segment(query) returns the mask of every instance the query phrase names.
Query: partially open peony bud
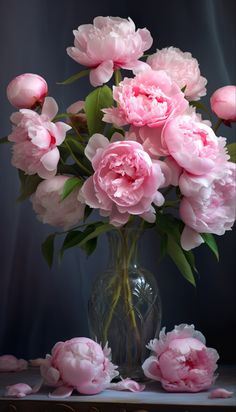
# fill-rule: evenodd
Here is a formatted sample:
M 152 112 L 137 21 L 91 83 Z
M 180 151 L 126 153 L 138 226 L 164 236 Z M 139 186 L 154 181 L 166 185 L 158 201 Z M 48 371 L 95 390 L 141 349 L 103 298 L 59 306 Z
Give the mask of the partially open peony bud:
M 236 86 L 232 85 L 228 85 L 220 88 L 215 91 L 211 97 L 210 102 L 212 111 L 221 119 L 228 121 L 236 121 Z
M 55 394 L 58 397 L 58 390 L 67 396 L 75 389 L 82 394 L 95 394 L 100 392 L 108 387 L 112 379 L 118 375 L 116 368 L 109 359 L 110 351 L 107 347 L 103 349 L 99 344 L 88 338 L 83 337 L 79 337 L 63 342 L 59 342 L 53 347 L 51 355 L 47 355 L 47 362 L 41 366 L 41 374 L 44 379 L 46 384 L 56 387 Z
M 20 75 L 15 78 L 8 84 L 6 94 L 7 92 L 7 97 L 10 103 L 15 107 L 20 109 L 23 108 L 34 108 L 38 104 L 42 105 L 46 96 L 48 92 L 48 87 L 46 81 L 40 76 L 36 74 L 28 73 Z
M 152 356 L 148 357 L 142 365 L 144 373 L 147 377 L 160 382 L 162 386 L 166 391 L 173 392 L 196 392 L 208 389 L 214 382 L 216 378 L 215 372 L 217 368 L 217 362 L 219 355 L 215 349 L 206 347 L 204 336 L 199 331 L 195 330 L 193 325 L 182 324 L 175 327 L 173 331 L 166 333 L 164 327 L 160 333 L 159 339 L 155 339 L 149 342 L 147 346 L 153 352 Z

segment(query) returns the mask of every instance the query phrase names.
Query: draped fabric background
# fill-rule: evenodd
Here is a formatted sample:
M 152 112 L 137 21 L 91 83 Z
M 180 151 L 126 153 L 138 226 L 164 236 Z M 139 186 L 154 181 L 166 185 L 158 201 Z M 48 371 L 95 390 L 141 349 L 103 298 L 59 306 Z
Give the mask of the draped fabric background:
M 56 98 L 62 112 L 70 103 L 83 98 L 90 89 L 87 79 L 81 80 L 69 86 L 57 86 L 56 81 L 62 80 L 82 69 L 65 52 L 66 47 L 72 45 L 73 39 L 72 30 L 85 23 L 89 23 L 97 15 L 131 17 L 139 28 L 148 27 L 154 39 L 152 50 L 172 45 L 191 52 L 199 61 L 202 74 L 208 79 L 208 95 L 204 102 L 209 103 L 209 97 L 216 88 L 235 83 L 235 26 L 236 4 L 234 0 L 170 0 L 165 2 L 157 0 L 147 3 L 125 0 L 113 2 L 106 0 L 95 1 L 65 0 L 0 0 L 0 54 L 1 58 L 0 95 L 1 109 L 0 136 L 8 135 L 10 131 L 9 115 L 14 111 L 6 99 L 5 89 L 9 81 L 15 76 L 25 72 L 37 73 L 45 77 L 49 85 L 50 95 Z M 38 222 L 29 202 L 16 203 L 19 186 L 17 172 L 10 164 L 11 154 L 9 145 L 1 145 L 0 151 L 0 354 L 9 353 L 28 358 L 46 355 L 56 341 L 78 336 L 88 336 L 86 309 L 90 288 L 95 275 L 105 267 L 107 256 L 106 242 L 100 241 L 96 252 L 88 259 L 77 249 L 68 251 L 60 265 L 56 262 L 50 271 L 40 253 L 41 242 L 53 229 Z M 160 287 L 163 307 L 163 323 L 169 329 L 180 323 L 192 323 L 206 335 L 208 345 L 214 347 L 219 351 L 222 362 L 235 362 L 236 297 L 235 254 L 234 244 L 236 231 L 217 238 L 220 254 L 219 265 L 204 245 L 197 250 L 197 263 L 200 274 L 196 290 L 183 279 L 172 262 L 167 259 L 157 266 L 158 243 L 153 233 L 146 233 L 143 249 L 144 265 L 155 274 Z M 219 131 L 231 141 L 235 138 L 235 128 L 222 127 Z

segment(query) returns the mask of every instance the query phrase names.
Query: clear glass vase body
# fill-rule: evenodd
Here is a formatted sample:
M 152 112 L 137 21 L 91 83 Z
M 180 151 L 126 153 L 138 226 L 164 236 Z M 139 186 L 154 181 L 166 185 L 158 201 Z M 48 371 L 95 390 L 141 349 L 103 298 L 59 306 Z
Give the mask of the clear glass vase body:
M 121 229 L 119 230 L 114 230 L 108 233 L 109 245 L 109 262 L 106 270 L 97 276 L 92 289 L 88 305 L 88 315 L 90 334 L 91 337 L 104 346 L 108 341 L 108 345 L 111 349 L 112 355 L 112 362 L 117 365 L 121 376 L 142 380 L 144 376 L 141 366 L 149 354 L 149 350 L 146 347 L 147 343 L 159 333 L 161 322 L 161 303 L 157 283 L 153 274 L 141 266 L 139 262 L 139 246 L 141 231 L 137 229 Z

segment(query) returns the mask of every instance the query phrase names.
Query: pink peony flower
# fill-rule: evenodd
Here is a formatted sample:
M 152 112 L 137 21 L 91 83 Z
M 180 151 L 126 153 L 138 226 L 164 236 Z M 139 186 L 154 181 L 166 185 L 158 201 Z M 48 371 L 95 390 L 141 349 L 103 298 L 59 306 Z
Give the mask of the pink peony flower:
M 13 151 L 12 164 L 17 168 L 23 170 L 27 174 L 31 175 L 36 173 L 42 178 L 47 179 L 55 175 L 57 170 L 57 166 L 60 156 L 57 146 L 61 144 L 64 140 L 67 132 L 72 127 L 63 122 L 58 122 L 54 123 L 50 121 L 55 117 L 58 110 L 58 107 L 54 99 L 47 96 L 43 105 L 41 115 L 29 109 L 22 109 L 18 112 L 14 113 L 11 117 L 13 124 L 13 130 L 8 139 L 16 144 L 13 145 Z
M 79 337 L 63 342 L 58 342 L 52 349 L 51 355 L 47 355 L 47 358 L 44 364 L 40 367 L 42 377 L 43 377 L 46 384 L 56 387 L 64 393 L 64 388 L 70 389 L 70 394 L 74 388 L 75 389 L 82 394 L 95 394 L 104 390 L 110 383 L 113 378 L 118 375 L 116 368 L 109 359 L 110 351 L 106 346 L 103 350 L 99 344 L 88 338 Z M 57 389 L 56 396 L 58 391 Z
M 220 88 L 216 90 L 213 94 L 210 99 L 211 108 L 214 113 L 220 118 L 230 122 L 232 121 L 236 121 L 236 86 L 232 85 L 228 85 Z
M 90 81 L 93 86 L 98 86 L 109 81 L 114 71 L 119 68 L 130 69 L 137 69 L 147 64 L 138 60 L 145 51 L 151 47 L 152 43 L 152 38 L 149 31 L 146 28 L 135 31 L 135 25 L 131 19 L 125 19 L 117 17 L 105 17 L 99 16 L 94 19 L 92 24 L 85 24 L 80 26 L 73 32 L 75 37 L 74 43 L 74 47 L 67 48 L 67 54 L 79 63 L 90 68 Z
M 226 152 L 225 143 L 226 145 L 226 139 L 217 137 L 212 129 L 204 123 L 196 120 L 194 115 L 179 115 L 169 120 L 163 130 L 162 137 L 162 143 L 164 147 L 166 146 L 170 154 L 180 166 L 190 173 L 196 175 L 203 175 L 209 172 L 214 168 L 216 163 L 225 163 L 229 158 Z
M 120 226 L 124 224 L 128 221 L 130 215 L 139 215 L 144 219 L 150 222 L 155 222 L 155 211 L 151 203 L 161 206 L 164 202 L 164 198 L 158 189 L 164 182 L 164 178 L 159 164 L 153 162 L 140 144 L 134 141 L 118 141 L 111 143 L 102 135 L 98 134 L 94 134 L 90 139 L 85 151 L 86 155 L 91 162 L 94 170 L 94 174 L 88 178 L 82 187 L 80 193 L 81 198 L 92 208 L 99 208 L 101 216 L 110 216 L 110 223 L 116 226 Z
M 6 94 L 7 92 L 7 97 L 9 101 L 14 107 L 19 108 L 32 108 L 40 104 L 41 106 L 48 92 L 48 87 L 46 81 L 40 76 L 36 74 L 26 73 L 21 75 L 20 75 L 15 78 L 8 84 Z
M 133 78 L 125 78 L 119 85 L 113 87 L 113 98 L 118 103 L 118 107 L 103 109 L 104 115 L 103 120 L 109 123 L 113 123 L 118 126 L 129 124 L 140 127 L 145 126 L 152 128 L 163 126 L 167 120 L 174 114 L 183 112 L 187 106 L 187 102 L 184 98 L 184 95 L 179 88 L 164 71 L 155 71 L 148 69 L 138 74 Z
M 132 125 L 127 133 L 126 131 L 125 137 L 130 140 L 134 140 L 142 144 L 145 151 L 149 154 L 152 159 L 158 159 L 162 156 L 168 156 L 169 154 L 167 147 L 164 146 L 162 140 L 163 126 L 159 127 L 153 128 L 147 126 L 137 127 Z
M 193 195 L 188 197 L 183 197 L 180 204 L 180 216 L 184 223 L 198 233 L 211 233 L 219 235 L 223 235 L 226 230 L 230 230 L 234 223 L 236 216 L 236 165 L 231 162 L 226 162 L 223 166 L 223 174 L 211 182 L 207 186 L 207 178 L 203 179 L 199 178 L 199 182 L 194 182 L 195 186 L 201 189 L 197 191 L 193 188 L 192 194 L 186 185 L 184 192 Z M 191 188 L 191 179 L 188 184 Z M 189 243 L 191 240 L 191 236 L 189 236 Z M 200 182 L 204 183 L 200 187 Z M 184 247 L 183 242 L 182 245 Z
M 13 355 L 4 355 L 0 356 L 0 372 L 6 372 L 19 371 L 24 370 L 28 368 L 28 363 L 26 360 L 22 359 L 18 359 Z
M 199 100 L 201 97 L 206 95 L 206 87 L 207 81 L 200 73 L 198 61 L 188 52 L 184 52 L 177 48 L 173 47 L 170 47 L 159 50 L 155 53 L 147 58 L 147 62 L 153 70 L 164 70 L 170 76 L 172 80 L 176 82 L 182 90 L 185 86 L 184 94 L 188 100 Z
M 39 220 L 45 223 L 67 229 L 77 224 L 81 220 L 83 219 L 84 213 L 85 205 L 79 202 L 77 198 L 80 189 L 76 189 L 62 201 L 61 196 L 65 182 L 70 178 L 66 176 L 59 175 L 46 180 L 42 181 L 38 186 L 35 192 L 31 197 L 33 208 L 36 213 Z
M 173 331 L 166 333 L 164 327 L 160 333 L 159 338 L 153 340 L 146 346 L 153 351 L 153 355 L 146 359 L 142 366 L 145 374 L 147 377 L 161 382 L 162 387 L 169 392 L 196 392 L 208 389 L 214 382 L 216 377 L 214 373 L 217 368 L 216 362 L 219 358 L 217 351 L 214 349 L 206 347 L 205 338 L 200 332 L 195 330 L 193 325 L 182 324 L 175 327 Z

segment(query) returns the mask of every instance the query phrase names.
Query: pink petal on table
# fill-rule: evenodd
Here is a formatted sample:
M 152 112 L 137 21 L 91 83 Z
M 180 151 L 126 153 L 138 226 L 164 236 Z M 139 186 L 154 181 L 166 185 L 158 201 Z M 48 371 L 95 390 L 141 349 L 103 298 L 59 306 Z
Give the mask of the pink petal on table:
M 120 391 L 124 390 L 128 390 L 132 392 L 142 391 L 145 389 L 145 385 L 141 384 L 140 384 L 137 382 L 128 378 L 124 379 L 122 379 L 122 380 L 116 383 L 110 383 L 110 386 L 109 384 L 108 389 L 111 389 Z
M 48 394 L 49 398 L 56 399 L 61 399 L 69 397 L 72 393 L 73 392 L 73 388 L 71 387 L 62 386 L 57 388 L 52 392 Z
M 229 391 L 223 388 L 215 388 L 217 389 L 212 390 L 209 394 L 208 398 L 212 399 L 217 398 L 229 398 L 233 396 L 234 392 Z
M 34 358 L 36 359 L 29 360 L 29 362 L 30 366 L 34 367 L 38 367 L 42 365 L 43 364 L 45 364 L 45 360 L 46 362 L 45 358 Z
M 28 368 L 28 363 L 26 360 L 22 359 L 18 359 L 13 355 L 4 355 L 0 356 L 0 372 L 11 372 L 17 371 L 24 370 Z
M 33 391 L 31 387 L 27 384 L 23 383 L 17 383 L 19 384 L 11 385 L 6 387 L 7 390 L 6 391 L 5 396 L 11 397 L 15 397 L 20 398 L 24 397 L 27 395 L 31 394 Z

